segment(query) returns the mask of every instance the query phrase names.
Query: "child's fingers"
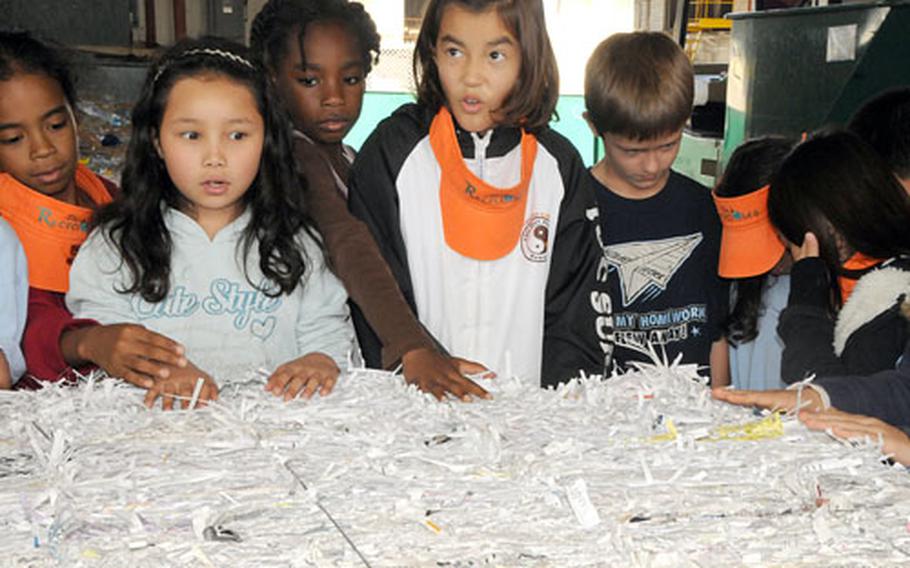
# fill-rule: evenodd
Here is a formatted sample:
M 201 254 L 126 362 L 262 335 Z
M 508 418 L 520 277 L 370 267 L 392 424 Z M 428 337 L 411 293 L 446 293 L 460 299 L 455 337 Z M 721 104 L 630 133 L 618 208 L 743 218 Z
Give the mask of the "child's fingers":
M 164 379 L 168 378 L 172 372 L 168 368 L 140 356 L 133 356 L 126 361 L 126 365 L 129 371 L 138 374 L 150 377 L 156 377 Z
M 466 401 L 471 399 L 468 389 L 464 382 L 469 380 L 457 373 L 450 373 L 432 381 L 434 385 L 441 387 L 443 394 L 441 399 L 446 397 L 449 394 L 461 400 Z
M 203 390 L 205 394 L 205 400 L 218 400 L 220 392 L 218 386 L 211 380 L 207 380 Z
M 795 404 L 797 395 L 796 391 L 787 391 L 783 390 L 773 391 L 753 391 L 745 390 L 741 391 L 719 388 L 717 389 L 712 389 L 712 396 L 719 400 L 740 406 L 753 406 L 765 409 L 777 409 L 788 410 L 792 409 Z
M 437 400 L 441 401 L 445 400 L 448 394 L 451 390 L 448 386 L 444 386 L 441 382 L 433 380 L 426 380 L 419 384 L 420 388 L 425 392 L 430 392 Z
M 127 382 L 136 386 L 147 389 L 151 389 L 155 383 L 154 379 L 146 375 L 128 370 L 125 372 L 121 378 Z
M 443 386 L 442 381 L 420 377 L 412 377 L 409 382 L 416 385 L 421 391 L 431 393 L 437 400 L 442 401 L 445 397 L 449 389 Z
M 488 399 L 492 398 L 490 394 L 476 383 L 466 377 L 458 375 L 454 377 L 446 377 L 450 380 L 448 390 L 462 400 L 469 400 L 473 396 L 484 399 Z
M 153 385 L 148 391 L 144 399 L 144 403 L 147 408 L 152 408 L 160 394 L 161 390 L 161 386 L 157 384 L 153 384 Z
M 893 454 L 895 460 L 905 464 L 910 464 L 910 439 L 905 432 L 878 419 L 866 416 L 852 414 L 833 409 L 818 413 L 801 413 L 800 418 L 807 427 L 813 430 L 821 430 L 830 432 L 835 436 L 842 439 L 851 439 L 862 438 L 869 439 L 876 443 L 881 440 L 883 444 L 882 451 L 887 454 Z
M 207 406 L 207 401 L 212 399 L 211 385 L 207 380 L 200 391 L 199 396 L 197 400 L 196 408 L 202 408 Z
M 860 415 L 849 413 L 844 411 L 833 407 L 828 409 L 823 412 L 815 414 L 818 417 L 824 417 L 828 418 L 839 417 L 860 417 Z
M 303 388 L 306 382 L 306 378 L 298 375 L 294 375 L 287 384 L 286 390 L 284 392 L 284 400 L 286 401 L 293 400 Z
M 886 434 L 881 428 L 877 428 L 866 425 L 837 422 L 828 424 L 811 426 L 807 423 L 810 428 L 818 430 L 830 430 L 836 437 L 848 439 L 853 438 L 869 437 L 874 439 L 881 435 Z
M 865 438 L 867 437 L 876 440 L 880 434 L 885 434 L 879 430 L 864 427 L 860 427 L 840 425 L 835 425 L 830 427 L 833 434 L 839 438 L 849 439 L 858 438 Z
M 286 366 L 282 365 L 269 377 L 266 386 L 266 390 L 277 396 L 281 395 L 285 390 L 292 377 Z
M 854 425 L 875 428 L 883 428 L 890 427 L 889 424 L 881 420 L 870 416 L 845 413 L 840 414 L 840 420 L 845 423 L 856 424 Z
M 179 402 L 182 409 L 188 409 L 197 382 L 202 376 L 191 382 L 189 381 L 180 381 L 176 387 L 176 398 L 179 397 Z
M 804 257 L 818 257 L 820 253 L 818 239 L 812 232 L 806 232 L 802 248 Z
M 812 232 L 807 232 L 804 236 L 802 244 L 798 245 L 791 243 L 790 246 L 790 251 L 795 261 L 819 256 L 819 246 L 817 237 Z
M 297 360 L 279 366 L 267 382 L 266 389 L 277 396 L 283 396 L 286 401 L 302 395 L 306 398 L 311 398 L 317 391 L 327 393 L 332 390 L 340 372 L 332 360 L 323 354 L 310 354 Z
M 181 357 L 185 354 L 185 349 L 181 344 L 163 335 L 148 329 L 142 326 L 137 326 L 136 338 L 141 342 L 146 343 L 156 348 L 161 349 L 173 355 Z
M 756 392 L 752 398 L 753 400 L 752 404 L 761 408 L 774 410 L 778 409 L 786 411 L 792 410 L 796 404 L 798 393 L 795 391 L 766 391 L 764 392 Z M 807 389 L 804 393 L 803 400 L 808 401 L 812 391 Z
M 459 373 L 464 376 L 471 375 L 482 375 L 486 379 L 491 379 L 496 378 L 496 373 L 490 370 L 483 364 L 473 361 L 455 357 L 452 357 L 451 360 Z
M 844 422 L 840 422 L 833 425 L 835 428 L 860 434 L 867 434 L 878 433 L 883 430 L 882 426 L 878 425 Z
M 749 404 L 754 395 L 754 391 L 741 391 L 722 388 L 714 388 L 711 393 L 713 398 L 726 402 L 734 404 Z
M 836 422 L 840 422 L 844 420 L 844 416 L 842 416 L 831 414 L 831 410 L 822 412 L 813 412 L 801 411 L 799 414 L 799 419 L 804 422 L 825 423 Z
M 800 420 L 808 424 L 816 424 L 822 426 L 832 426 L 841 425 L 849 427 L 859 427 L 880 429 L 888 425 L 879 420 L 871 417 L 846 413 L 832 408 L 827 411 L 819 413 L 800 412 Z
M 496 374 L 483 365 L 477 362 L 455 357 L 450 357 L 449 362 L 453 363 L 453 367 L 445 370 L 442 377 L 442 385 L 445 391 L 464 401 L 470 400 L 472 396 L 487 399 L 491 398 L 488 392 L 466 376 L 483 374 L 483 378 L 494 379 Z
M 320 386 L 324 377 L 320 372 L 310 371 L 307 375 L 303 395 L 308 400 L 312 398 Z
M 740 392 L 730 391 L 730 393 L 726 399 L 721 399 L 736 405 L 747 406 L 758 406 L 757 394 L 753 392 Z
M 431 394 L 440 401 L 444 400 L 449 394 L 463 401 L 470 401 L 472 396 L 476 396 L 487 399 L 491 398 L 488 392 L 469 379 L 460 375 L 453 369 L 451 373 L 428 377 L 421 377 L 413 378 L 408 381 L 417 385 L 420 390 Z
M 150 342 L 139 342 L 135 355 L 150 362 L 168 365 L 181 368 L 186 367 L 188 363 L 187 359 L 183 356 L 170 349 L 155 344 Z
M 338 380 L 338 374 L 333 374 L 335 375 L 331 375 L 324 380 L 322 384 L 322 387 L 319 392 L 321 396 L 325 396 L 331 393 Z
M 175 400 L 179 397 L 188 397 L 192 396 L 194 388 L 196 384 L 195 378 L 193 381 L 186 380 L 176 381 L 165 381 L 164 386 L 164 392 L 162 399 L 161 407 L 165 410 L 173 410 Z
M 207 406 L 207 402 L 211 400 L 216 400 L 218 396 L 218 389 L 214 382 L 209 379 L 206 379 L 201 390 L 197 401 L 196 408 L 201 408 Z
M 172 383 L 164 383 L 162 391 L 162 409 L 166 411 L 173 410 L 174 402 L 175 389 Z

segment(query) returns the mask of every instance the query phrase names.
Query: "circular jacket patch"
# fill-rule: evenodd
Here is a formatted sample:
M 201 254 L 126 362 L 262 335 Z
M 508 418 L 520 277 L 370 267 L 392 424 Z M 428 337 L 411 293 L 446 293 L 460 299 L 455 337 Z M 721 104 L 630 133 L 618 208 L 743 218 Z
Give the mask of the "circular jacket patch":
M 550 222 L 549 215 L 543 214 L 535 214 L 527 219 L 521 233 L 520 243 L 522 252 L 526 259 L 532 262 L 545 262 L 547 258 L 549 250 L 549 228 Z

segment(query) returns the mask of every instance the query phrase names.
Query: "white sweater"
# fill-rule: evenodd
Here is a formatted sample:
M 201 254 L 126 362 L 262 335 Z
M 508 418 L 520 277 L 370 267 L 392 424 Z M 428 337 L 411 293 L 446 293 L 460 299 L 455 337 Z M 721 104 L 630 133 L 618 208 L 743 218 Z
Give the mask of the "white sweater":
M 170 208 L 165 214 L 165 223 L 172 237 L 171 282 L 168 296 L 161 302 L 150 304 L 139 295 L 118 293 L 130 280 L 129 271 L 110 242 L 96 229 L 82 246 L 72 266 L 67 304 L 75 317 L 95 319 L 103 324 L 124 323 L 140 324 L 183 344 L 188 358 L 201 369 L 213 375 L 218 382 L 247 379 L 249 371 L 264 368 L 271 372 L 278 366 L 308 353 L 321 352 L 333 358 L 342 370 L 346 369 L 348 356 L 354 346 L 354 334 L 346 301 L 348 296 L 339 281 L 325 266 L 322 254 L 311 238 L 303 234 L 297 236 L 308 257 L 307 272 L 290 296 L 269 297 L 249 283 L 265 280 L 260 270 L 257 245 L 251 248 L 247 264 L 248 281 L 241 264 L 243 254 L 238 245 L 249 218 L 248 211 L 224 228 L 211 241 L 200 225 L 183 213 Z

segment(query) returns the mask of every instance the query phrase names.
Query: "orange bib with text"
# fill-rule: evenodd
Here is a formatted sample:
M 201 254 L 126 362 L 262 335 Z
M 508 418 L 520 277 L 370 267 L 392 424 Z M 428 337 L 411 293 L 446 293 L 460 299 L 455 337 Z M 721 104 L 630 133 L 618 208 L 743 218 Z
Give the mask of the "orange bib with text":
M 537 151 L 537 141 L 534 136 L 522 130 L 521 143 L 521 176 L 518 184 L 510 188 L 498 188 L 486 183 L 471 172 L 463 160 L 455 131 L 453 118 L 447 108 L 442 108 L 432 122 L 429 133 L 430 143 L 441 170 L 440 190 L 440 201 L 445 241 L 450 248 L 464 256 L 480 260 L 496 260 L 509 254 L 518 244 L 525 218 L 529 186 Z
M 0 174 L 0 214 L 15 230 L 25 251 L 28 264 L 29 284 L 32 288 L 63 293 L 68 292 L 70 267 L 79 247 L 86 239 L 93 210 L 62 202 L 33 190 L 18 181 L 8 174 Z M 113 199 L 102 181 L 86 167 L 80 164 L 75 173 L 76 185 L 98 205 L 108 204 Z

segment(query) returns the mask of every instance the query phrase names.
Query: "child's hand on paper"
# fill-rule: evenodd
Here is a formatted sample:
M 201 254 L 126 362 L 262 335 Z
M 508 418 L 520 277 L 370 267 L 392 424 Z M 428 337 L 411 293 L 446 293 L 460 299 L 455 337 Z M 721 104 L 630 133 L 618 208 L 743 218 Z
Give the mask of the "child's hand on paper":
M 322 396 L 329 394 L 337 381 L 340 371 L 333 359 L 322 353 L 310 353 L 297 359 L 293 360 L 278 367 L 268 380 L 265 389 L 276 396 L 281 396 L 287 401 L 299 396 L 309 399 L 317 392 Z
M 175 397 L 182 397 L 181 405 L 184 409 L 188 408 L 198 380 L 202 378 L 203 384 L 197 402 L 197 406 L 204 406 L 208 400 L 217 400 L 219 394 L 218 387 L 210 376 L 188 361 L 185 367 L 170 367 L 168 377 L 156 379 L 146 395 L 145 403 L 148 408 L 153 407 L 157 399 L 161 398 L 163 410 L 173 410 Z

